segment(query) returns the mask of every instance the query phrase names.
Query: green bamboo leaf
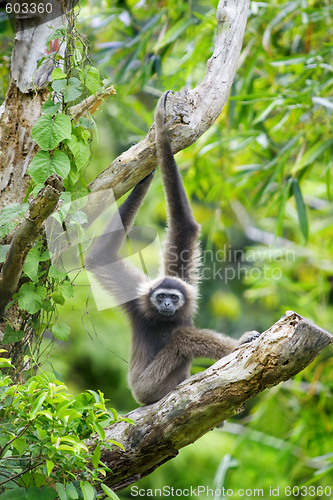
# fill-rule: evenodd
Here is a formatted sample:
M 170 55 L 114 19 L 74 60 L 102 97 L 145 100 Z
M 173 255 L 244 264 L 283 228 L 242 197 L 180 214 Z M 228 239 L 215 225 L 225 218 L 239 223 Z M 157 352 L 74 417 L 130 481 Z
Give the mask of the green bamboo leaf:
M 275 107 L 283 104 L 284 100 L 285 99 L 279 98 L 277 99 L 275 99 L 264 111 L 253 121 L 253 125 L 254 125 L 263 121 L 267 118 L 267 117 Z
M 299 185 L 298 180 L 299 179 L 295 178 L 294 177 L 292 185 L 294 197 L 296 202 L 296 206 L 299 220 L 301 230 L 303 235 L 305 239 L 306 242 L 308 238 L 308 221 L 307 217 L 305 204 L 303 198 Z
M 191 25 L 194 23 L 194 19 L 190 17 L 186 19 L 182 19 L 174 24 L 165 34 L 162 39 L 162 40 L 156 43 L 154 48 L 154 52 L 159 50 L 161 49 L 175 40 L 179 38 L 182 33 Z
M 333 135 L 331 138 L 324 141 L 319 141 L 303 155 L 299 162 L 294 166 L 291 172 L 293 174 L 305 167 L 311 164 L 325 151 L 333 145 Z
M 290 195 L 291 180 L 289 180 L 282 190 L 282 199 L 280 204 L 278 218 L 277 225 L 275 233 L 275 236 L 278 236 L 280 234 L 282 227 L 285 208 L 286 203 Z

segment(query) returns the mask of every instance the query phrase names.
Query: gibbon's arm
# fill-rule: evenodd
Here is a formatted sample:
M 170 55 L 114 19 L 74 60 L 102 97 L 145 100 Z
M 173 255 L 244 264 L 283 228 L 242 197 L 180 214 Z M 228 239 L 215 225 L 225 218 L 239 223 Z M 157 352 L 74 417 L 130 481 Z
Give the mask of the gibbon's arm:
M 145 279 L 144 274 L 132 266 L 125 263 L 118 254 L 120 248 L 131 226 L 148 190 L 153 178 L 154 171 L 136 185 L 126 200 L 119 209 L 119 215 L 118 217 L 118 212 L 114 215 L 103 234 L 97 238 L 91 251 L 86 259 L 86 268 L 94 274 L 103 287 L 107 289 L 119 302 L 125 306 L 134 289 Z M 120 217 L 124 229 L 119 229 L 119 217 Z
M 156 144 L 157 153 L 162 173 L 163 182 L 168 208 L 168 224 L 167 239 L 164 254 L 164 263 L 165 273 L 167 276 L 178 277 L 191 283 L 196 283 L 196 279 L 195 272 L 198 266 L 198 246 L 196 242 L 200 229 L 200 225 L 196 221 L 192 213 L 188 200 L 172 151 L 168 134 L 168 126 L 165 122 L 165 104 L 167 96 L 170 91 L 166 91 L 158 102 L 155 114 Z
M 194 327 L 178 327 L 173 333 L 170 342 L 162 349 L 158 353 L 152 362 L 142 371 L 136 371 L 134 362 L 134 368 L 133 372 L 129 377 L 129 381 L 136 398 L 141 402 L 145 404 L 149 404 L 158 400 L 176 387 L 181 382 L 189 376 L 189 368 L 191 360 L 196 357 L 205 357 L 217 360 L 231 353 L 236 347 L 257 337 L 259 333 L 254 331 L 244 333 L 240 339 L 236 340 L 231 338 L 207 329 L 198 329 Z M 184 364 L 187 372 L 183 370 Z

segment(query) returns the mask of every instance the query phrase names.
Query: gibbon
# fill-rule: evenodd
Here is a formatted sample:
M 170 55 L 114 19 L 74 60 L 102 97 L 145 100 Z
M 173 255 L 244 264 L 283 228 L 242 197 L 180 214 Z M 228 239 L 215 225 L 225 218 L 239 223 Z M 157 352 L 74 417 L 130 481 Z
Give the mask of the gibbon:
M 165 124 L 165 107 L 168 91 L 159 100 L 155 115 L 156 145 L 167 203 L 168 226 L 161 272 L 157 279 L 151 280 L 143 273 L 127 264 L 119 257 L 118 253 L 126 235 L 130 229 L 152 181 L 153 172 L 139 182 L 119 209 L 119 213 L 125 232 L 117 229 L 118 218 L 113 217 L 104 234 L 98 238 L 86 262 L 86 267 L 95 274 L 100 284 L 118 299 L 129 319 L 132 331 L 131 353 L 128 377 L 129 386 L 136 400 L 143 404 L 151 404 L 162 398 L 190 375 L 191 360 L 196 357 L 206 357 L 216 360 L 229 354 L 238 346 L 252 340 L 260 334 L 256 332 L 245 332 L 239 341 L 207 329 L 199 329 L 194 326 L 192 319 L 197 309 L 198 289 L 198 268 L 200 261 L 200 253 L 197 239 L 201 228 L 194 218 L 171 148 L 168 132 L 168 124 Z M 125 303 L 129 291 L 138 291 L 138 298 Z M 116 266 L 112 265 L 112 272 L 108 272 L 108 264 L 116 262 Z

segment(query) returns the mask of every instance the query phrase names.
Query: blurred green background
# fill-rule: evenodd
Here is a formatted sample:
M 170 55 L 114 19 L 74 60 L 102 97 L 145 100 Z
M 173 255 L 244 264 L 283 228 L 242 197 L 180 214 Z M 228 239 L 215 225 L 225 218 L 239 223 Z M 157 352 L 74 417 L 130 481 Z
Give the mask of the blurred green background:
M 288 310 L 293 310 L 333 333 L 333 205 L 332 201 L 333 7 L 329 1 L 295 0 L 291 1 L 252 2 L 238 69 L 229 100 L 217 122 L 192 146 L 178 154 L 176 158 L 196 217 L 202 228 L 202 249 L 206 251 L 209 279 L 202 281 L 200 308 L 196 321 L 196 326 L 217 329 L 237 338 L 246 330 L 266 330 Z M 285 499 L 284 487 L 307 486 L 296 495 L 305 498 L 333 498 L 333 369 L 332 348 L 327 348 L 311 365 L 293 379 L 259 395 L 247 403 L 240 414 L 180 452 L 176 457 L 136 484 L 141 488 L 162 488 L 166 486 L 182 489 L 199 486 L 250 490 L 246 497 L 255 497 L 254 488 L 264 489 L 264 498 L 270 498 L 270 489 L 280 488 L 279 496 Z M 84 175 L 88 183 L 118 155 L 143 138 L 151 125 L 157 99 L 165 89 L 192 88 L 202 80 L 214 46 L 216 1 L 134 1 L 90 0 L 81 3 L 77 29 L 87 37 L 91 45 L 90 56 L 105 78 L 110 78 L 118 93 L 103 104 L 94 116 L 96 124 L 92 159 Z M 51 343 L 45 365 L 50 362 L 72 392 L 100 389 L 120 413 L 126 413 L 137 406 L 128 389 L 126 379 L 129 355 L 130 334 L 128 324 L 117 309 L 97 310 L 86 275 L 82 272 L 75 281 L 74 298 L 59 309 L 59 314 L 72 329 L 68 343 Z M 136 223 L 156 228 L 162 239 L 166 218 L 160 175 L 158 170 Z M 0 98 L 5 96 L 13 37 L 5 13 L 0 11 Z M 236 252 L 237 258 L 220 262 L 207 257 L 221 250 Z M 235 277 L 226 283 L 225 269 L 235 269 Z M 205 359 L 194 363 L 193 372 L 208 365 Z M 121 499 L 132 498 L 129 488 L 118 493 Z M 238 277 L 238 265 L 244 269 Z

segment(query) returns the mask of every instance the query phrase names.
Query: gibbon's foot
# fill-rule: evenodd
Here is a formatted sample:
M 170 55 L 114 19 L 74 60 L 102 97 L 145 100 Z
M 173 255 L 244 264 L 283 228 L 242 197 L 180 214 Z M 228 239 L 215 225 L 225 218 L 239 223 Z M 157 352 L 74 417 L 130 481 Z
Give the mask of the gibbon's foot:
M 242 344 L 251 342 L 257 338 L 262 334 L 255 330 L 253 330 L 244 333 L 239 340 L 239 345 L 243 345 Z

